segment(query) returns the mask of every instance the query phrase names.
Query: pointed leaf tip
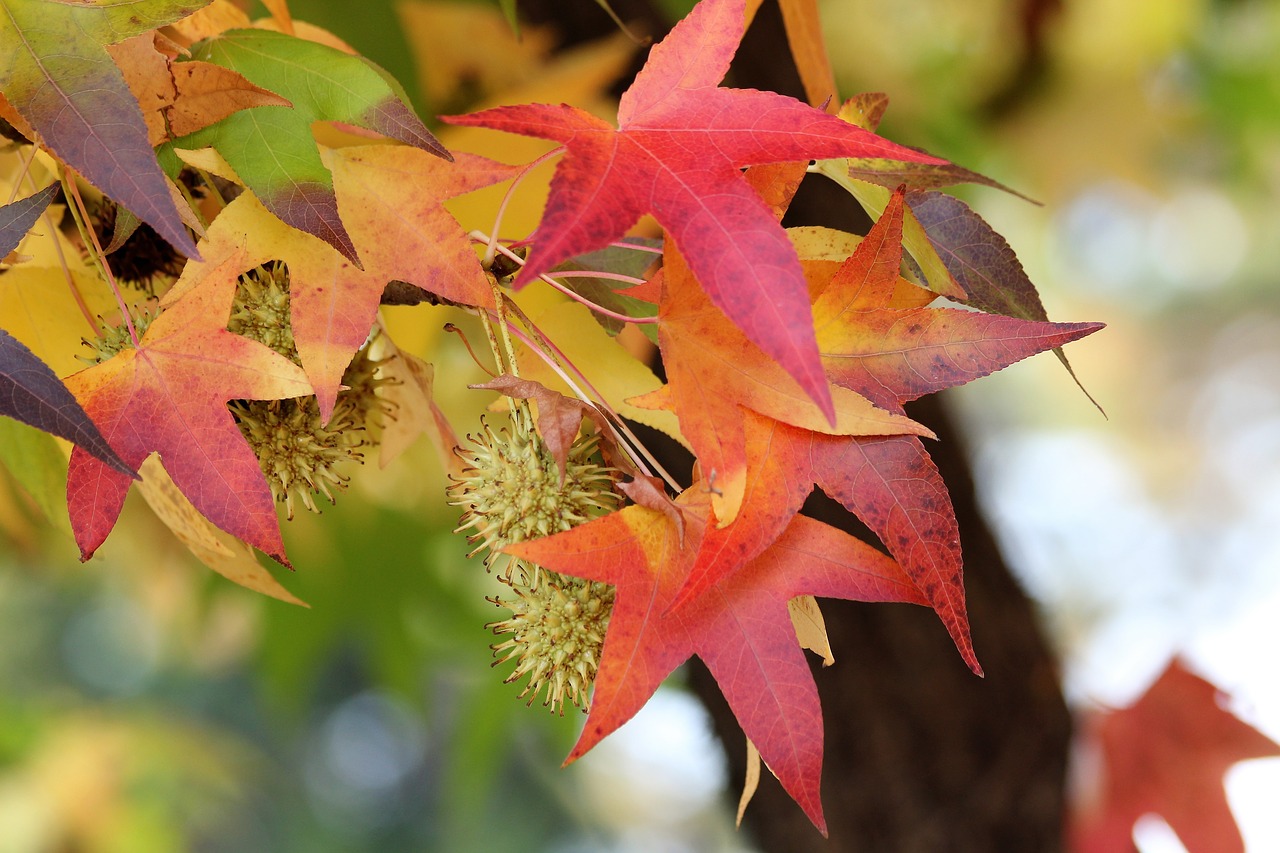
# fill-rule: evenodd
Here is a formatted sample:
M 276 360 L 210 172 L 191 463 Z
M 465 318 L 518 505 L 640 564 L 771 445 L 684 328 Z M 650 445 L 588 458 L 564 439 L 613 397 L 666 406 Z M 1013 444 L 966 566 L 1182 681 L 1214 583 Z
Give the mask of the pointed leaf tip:
M 0 207 L 0 258 L 4 258 L 17 247 L 57 194 L 59 187 L 56 182 L 26 198 L 18 200 Z
M 53 371 L 23 344 L 4 330 L 0 330 L 0 413 L 72 442 L 92 455 L 113 470 L 134 480 L 140 479 L 138 473 L 119 457 L 75 398 Z

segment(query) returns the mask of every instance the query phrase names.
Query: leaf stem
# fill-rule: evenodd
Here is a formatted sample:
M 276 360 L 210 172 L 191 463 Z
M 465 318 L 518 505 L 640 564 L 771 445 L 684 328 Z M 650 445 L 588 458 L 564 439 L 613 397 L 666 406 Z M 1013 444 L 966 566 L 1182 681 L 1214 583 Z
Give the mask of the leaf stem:
M 72 297 L 84 318 L 96 336 L 100 335 L 99 325 L 95 320 L 77 285 L 71 272 L 58 235 L 60 230 L 46 207 L 42 217 L 49 230 L 49 236 Z M 13 181 L 9 202 L 10 204 L 16 196 L 21 183 L 24 179 L 33 192 L 41 191 L 30 171 L 31 165 L 38 150 L 36 146 L 32 146 L 30 152 Z
M 659 316 L 633 317 L 607 309 L 592 301 L 546 275 L 540 275 L 541 279 L 560 292 L 591 310 L 602 315 L 624 323 L 641 324 L 653 324 L 659 321 Z
M 59 229 L 58 224 L 54 222 L 54 217 L 46 208 L 45 213 L 45 223 L 49 229 L 49 239 L 54 245 L 54 254 L 58 256 L 58 264 L 63 270 L 63 278 L 67 279 L 67 288 L 72 294 L 72 298 L 95 337 L 102 337 L 102 332 L 99 322 L 93 318 L 93 314 L 79 289 L 76 278 L 67 262 L 67 252 L 63 252 L 63 244 L 58 238 Z M 28 172 L 27 179 L 33 191 L 36 187 L 36 180 Z
M 180 180 L 174 180 L 174 184 L 187 202 L 188 206 L 203 228 L 207 230 L 210 223 L 197 203 L 195 198 L 192 193 L 184 183 Z M 211 192 L 217 192 L 210 187 Z
M 209 173 L 202 169 L 193 167 L 221 209 L 225 209 L 228 203 L 214 182 L 212 177 Z M 188 195 L 188 201 L 192 200 L 183 186 L 184 195 Z M 200 215 L 193 201 L 192 203 L 193 208 Z M 181 187 L 182 182 L 178 182 Z
M 37 146 L 31 146 L 30 151 L 25 158 L 20 164 L 20 168 L 11 183 L 11 190 L 6 204 L 12 204 L 18 193 L 22 180 L 29 177 L 31 165 L 38 150 Z M 30 183 L 34 186 L 33 178 Z
M 619 273 L 590 270 L 557 270 L 554 275 L 563 278 L 597 278 L 616 281 L 634 286 L 646 283 L 644 279 Z
M 611 242 L 609 246 L 613 248 L 619 248 L 628 249 L 660 255 L 664 252 L 662 246 L 650 246 L 639 243 L 628 242 L 624 239 Z
M 501 223 L 510 202 L 519 184 L 530 174 L 533 169 L 565 151 L 565 146 L 558 146 L 530 162 L 513 180 L 503 198 L 498 210 L 491 230 L 492 236 L 488 237 L 486 251 L 481 264 L 486 270 L 491 267 L 496 256 Z
M 495 360 L 495 366 L 499 374 L 507 372 L 507 368 L 501 354 L 501 347 L 499 346 L 497 336 L 493 328 L 493 322 L 489 311 L 481 309 L 476 312 L 478 314 L 488 339 L 492 354 Z
M 69 199 L 74 199 L 74 205 L 69 205 L 83 240 L 94 249 L 91 255 L 108 284 L 114 296 L 128 330 L 133 347 L 139 349 L 140 343 L 130 310 L 123 298 L 97 236 L 89 220 L 87 209 L 80 195 L 76 182 L 75 173 L 69 166 L 63 170 L 62 180 L 64 191 Z
M 682 488 L 657 460 L 579 368 L 548 338 L 543 334 L 514 301 L 508 299 L 509 308 L 529 331 L 528 337 L 517 327 L 512 326 L 512 331 L 556 372 L 579 399 L 594 406 L 604 413 L 620 445 L 627 449 L 640 470 L 650 476 L 654 469 L 677 494 Z M 589 395 L 565 372 L 567 367 L 589 391 Z M 644 464 L 646 460 L 653 466 L 652 470 Z
M 585 306 L 591 310 L 624 323 L 639 324 L 658 323 L 658 316 L 633 317 L 616 312 L 601 306 L 553 279 L 547 274 L 541 274 L 539 278 L 563 294 Z M 615 273 L 588 271 L 564 271 L 555 273 L 559 277 L 594 277 L 620 281 L 634 285 L 643 284 L 644 280 Z M 521 266 L 526 263 L 525 259 L 496 241 L 493 245 L 499 253 Z M 472 231 L 471 236 L 482 242 L 487 242 L 491 239 L 481 231 Z
M 446 323 L 442 330 L 448 333 L 454 333 L 458 335 L 473 361 L 481 370 L 492 378 L 496 378 L 498 374 L 495 373 L 483 364 L 472 347 L 464 331 L 453 323 Z

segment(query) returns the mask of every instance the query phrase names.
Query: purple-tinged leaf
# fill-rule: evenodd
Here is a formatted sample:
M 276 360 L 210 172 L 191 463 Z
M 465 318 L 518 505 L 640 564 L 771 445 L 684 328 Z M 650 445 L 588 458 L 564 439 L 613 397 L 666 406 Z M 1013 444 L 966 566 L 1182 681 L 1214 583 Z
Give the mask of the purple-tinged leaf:
M 848 163 L 849 176 L 891 189 L 904 185 L 911 191 L 931 190 L 958 184 L 977 184 L 1000 190 L 1034 204 L 1039 204 L 1025 195 L 981 174 L 951 163 L 939 164 L 915 163 L 884 158 L 849 158 Z
M 75 443 L 113 468 L 136 479 L 138 474 L 119 458 L 70 392 L 47 365 L 32 353 L 26 346 L 3 330 L 0 330 L 0 413 Z
M 104 46 L 172 22 L 207 4 L 207 0 L 113 0 L 93 5 L 40 0 L 0 4 L 0 90 L 16 110 L 33 126 L 49 149 L 107 195 L 134 212 L 184 255 L 195 256 L 195 245 L 182 224 L 163 173 L 149 144 L 142 110 Z
M 1029 320 L 1047 321 L 1048 317 L 1037 291 L 1008 242 L 964 202 L 952 196 L 936 192 L 908 193 L 907 204 L 925 230 L 930 242 L 947 269 L 967 294 L 966 304 L 987 312 Z M 1083 387 L 1062 350 L 1059 346 L 1053 351 L 1075 382 L 1101 412 L 1101 407 Z
M 1048 317 L 1039 295 L 1007 241 L 964 202 L 952 196 L 936 192 L 908 193 L 907 202 L 946 267 L 968 296 L 965 303 L 983 311 L 1030 320 L 1046 321 Z
M 0 207 L 0 258 L 5 257 L 18 246 L 24 237 L 47 207 L 58 191 L 58 184 L 52 184 L 36 194 Z

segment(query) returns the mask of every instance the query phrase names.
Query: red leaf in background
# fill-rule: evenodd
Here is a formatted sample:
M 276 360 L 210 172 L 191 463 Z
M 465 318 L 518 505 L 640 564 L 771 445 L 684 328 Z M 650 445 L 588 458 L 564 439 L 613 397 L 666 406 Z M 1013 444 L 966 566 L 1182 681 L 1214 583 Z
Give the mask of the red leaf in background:
M 1244 853 L 1244 843 L 1228 804 L 1223 785 L 1225 772 L 1238 761 L 1280 755 L 1280 746 L 1227 711 L 1221 705 L 1226 696 L 1212 684 L 1190 673 L 1176 659 L 1150 689 L 1130 708 L 1093 714 L 1087 720 L 1083 737 L 1100 752 L 1101 767 L 1075 806 L 1070 829 L 1071 850 L 1079 853 L 1128 853 L 1134 849 L 1132 834 L 1135 822 L 1144 814 L 1155 813 L 1164 818 L 1191 853 Z
M 305 396 L 312 391 L 300 368 L 264 345 L 226 331 L 242 258 L 234 256 L 213 269 L 153 321 L 136 349 L 124 349 L 111 359 L 68 377 L 66 383 L 126 464 L 135 468 L 153 451 L 158 451 L 167 473 L 195 507 L 214 524 L 286 564 L 273 498 L 255 455 L 242 436 L 225 404 L 232 399 L 272 399 Z M 132 480 L 76 447 L 73 452 L 68 475 L 68 505 L 74 534 L 84 559 L 89 558 L 114 527 Z
M 624 234 L 644 213 L 652 213 L 679 249 L 708 295 L 751 340 L 789 372 L 831 421 L 835 410 L 817 353 L 804 278 L 794 249 L 770 209 L 741 177 L 741 166 L 840 157 L 883 157 L 938 163 L 942 161 L 897 145 L 793 99 L 775 93 L 718 88 L 745 30 L 744 0 L 703 0 L 651 53 L 646 64 L 619 103 L 617 129 L 587 113 L 566 105 L 506 106 L 448 119 L 451 123 L 486 127 L 563 142 L 569 151 L 558 166 L 547 205 L 528 262 L 517 281 L 528 281 L 568 258 L 601 248 Z
M 724 534 L 706 523 L 709 511 L 704 484 L 698 483 L 681 498 L 686 518 L 683 548 L 676 524 L 662 512 L 635 505 L 555 536 L 510 545 L 506 551 L 562 573 L 614 584 L 617 590 L 587 723 L 567 762 L 576 759 L 632 717 L 673 670 L 695 653 L 707 664 L 748 738 L 758 747 L 762 758 L 813 822 L 825 834 L 820 795 L 823 725 L 816 687 L 796 635 L 787 602 L 803 594 L 855 600 L 924 603 L 919 592 L 894 561 L 846 533 L 806 517 L 796 517 L 769 548 L 730 577 L 718 582 L 681 607 L 671 607 L 692 556 L 703 542 Z

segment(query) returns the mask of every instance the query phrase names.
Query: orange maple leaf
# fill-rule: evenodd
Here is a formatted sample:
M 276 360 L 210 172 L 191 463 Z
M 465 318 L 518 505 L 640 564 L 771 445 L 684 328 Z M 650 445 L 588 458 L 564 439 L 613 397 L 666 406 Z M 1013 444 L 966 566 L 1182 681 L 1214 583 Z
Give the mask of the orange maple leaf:
M 517 169 L 474 155 L 460 154 L 452 163 L 410 146 L 372 145 L 334 150 L 330 164 L 343 221 L 361 256 L 363 270 L 319 238 L 286 225 L 267 210 L 250 191 L 243 194 L 224 209 L 199 245 L 204 264 L 192 262 L 164 300 L 166 305 L 183 296 L 190 284 L 204 275 L 204 270 L 240 252 L 244 270 L 272 260 L 284 260 L 289 272 L 292 331 L 304 371 L 314 387 L 323 419 L 330 418 L 344 371 L 372 328 L 383 290 L 389 280 L 405 281 L 450 301 L 493 308 L 491 285 L 465 231 L 443 206 L 445 200 L 510 178 Z
M 196 508 L 214 524 L 286 564 L 272 495 L 256 458 L 225 406 L 230 399 L 275 399 L 308 395 L 312 388 L 299 368 L 267 347 L 226 330 L 242 260 L 237 253 L 210 268 L 152 322 L 136 348 L 125 349 L 107 361 L 68 377 L 65 382 L 122 459 L 136 469 L 151 452 L 158 452 L 168 474 Z M 83 559 L 88 559 L 112 531 L 132 480 L 77 447 L 72 454 L 68 476 L 68 505 L 73 531 Z
M 788 372 L 757 346 L 715 306 L 699 286 L 682 255 L 670 242 L 665 248 L 663 269 L 657 274 L 663 283 L 659 317 L 659 342 L 669 383 L 659 391 L 628 401 L 647 408 L 664 408 L 678 414 L 682 433 L 688 439 L 714 491 L 712 501 L 719 524 L 733 522 L 743 499 L 748 466 L 743 437 L 743 409 L 749 409 L 776 420 L 818 432 L 846 435 L 931 434 L 928 429 L 897 413 L 878 408 L 862 396 L 839 387 L 829 389 L 836 414 L 834 425 Z
M 1058 347 L 1104 328 L 1102 323 L 1050 323 L 967 310 L 912 305 L 907 290 L 926 302 L 935 294 L 905 284 L 899 276 L 902 253 L 904 193 L 895 192 L 879 220 L 814 301 L 815 329 L 825 371 L 831 381 L 857 392 L 886 410 L 900 412 L 902 403 L 985 376 L 1031 355 Z
M 141 107 L 150 145 L 157 146 L 170 139 L 192 133 L 224 118 L 241 109 L 263 106 L 291 106 L 289 101 L 265 89 L 255 86 L 235 71 L 210 63 L 197 61 L 175 62 L 177 47 L 154 32 L 146 32 L 107 48 Z

